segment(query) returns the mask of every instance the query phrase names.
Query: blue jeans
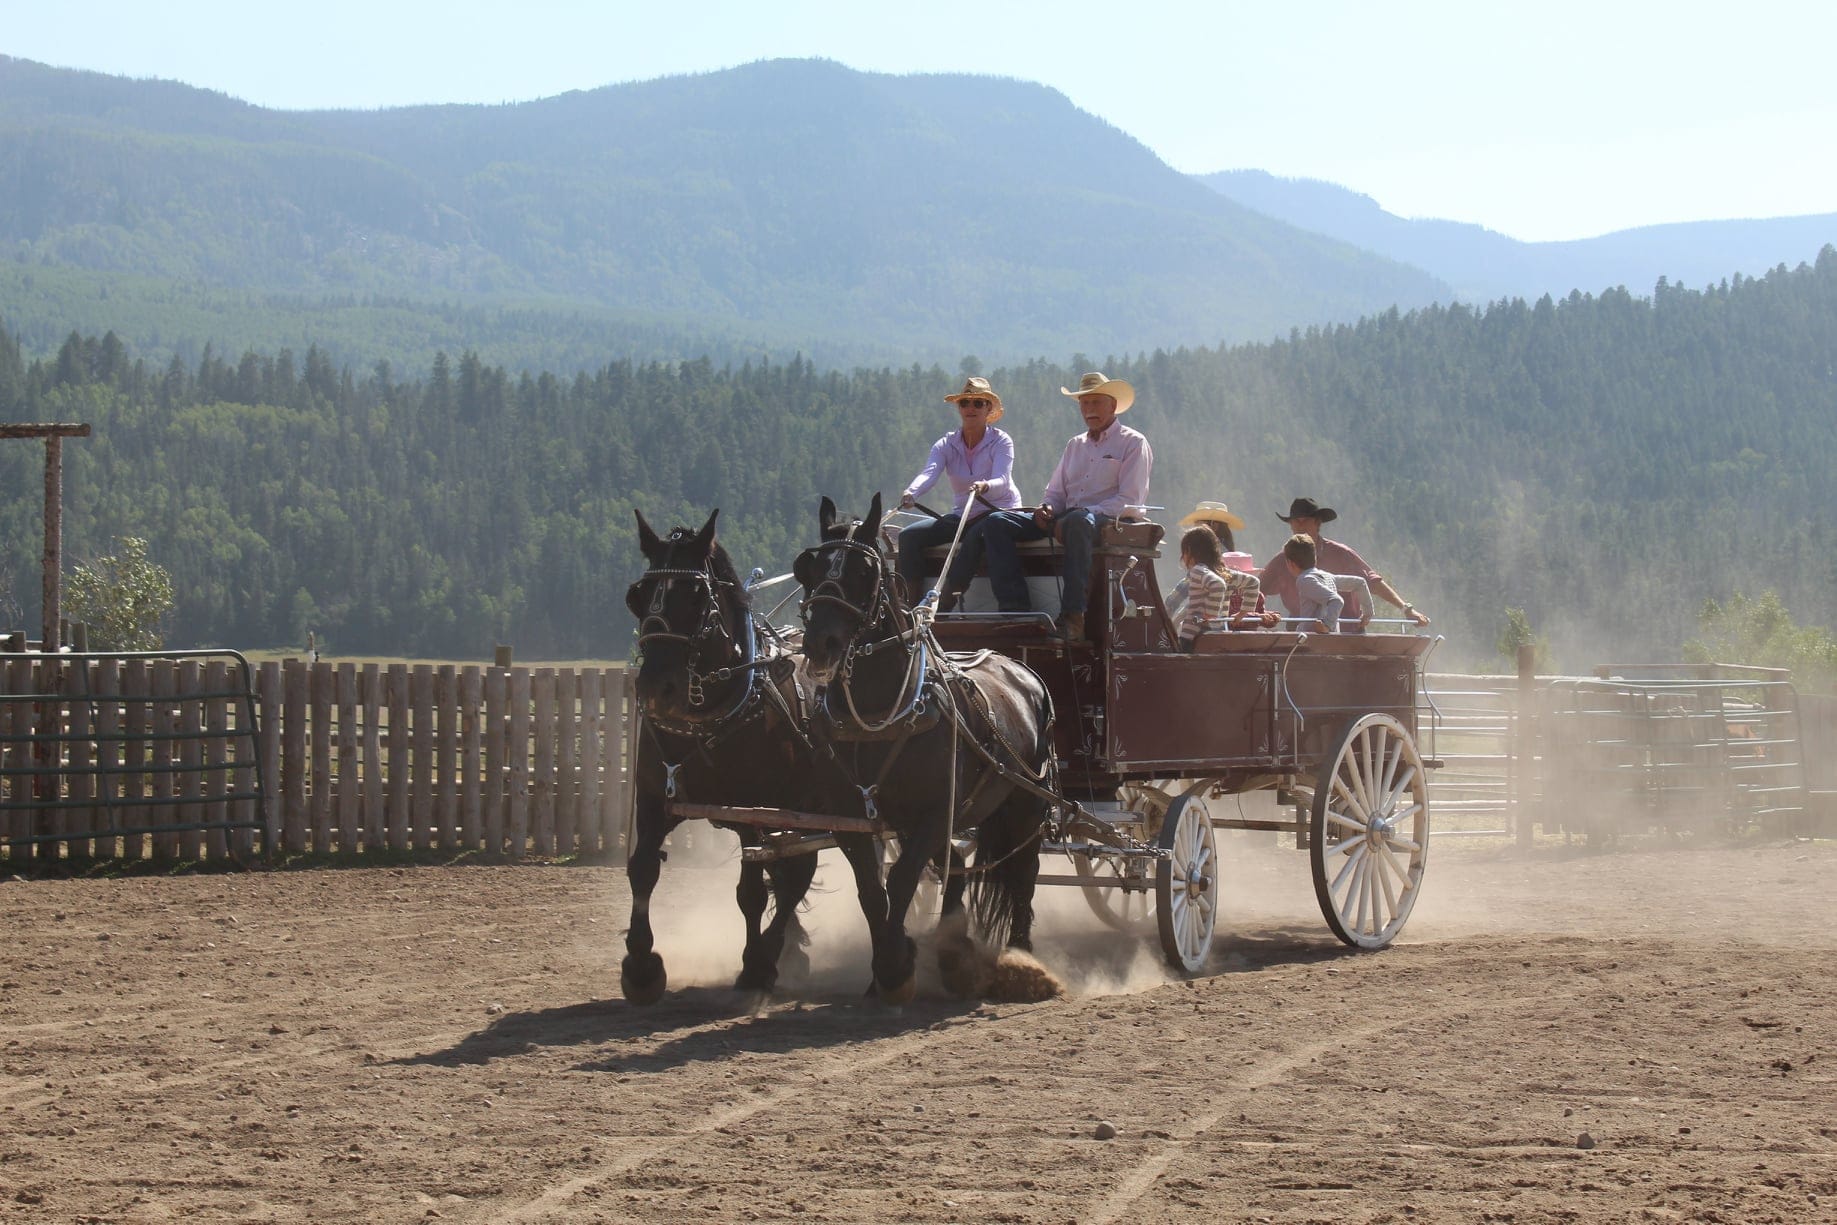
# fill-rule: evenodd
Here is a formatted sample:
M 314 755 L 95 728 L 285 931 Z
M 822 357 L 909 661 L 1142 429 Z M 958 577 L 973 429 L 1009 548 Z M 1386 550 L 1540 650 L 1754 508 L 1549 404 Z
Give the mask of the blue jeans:
M 897 574 L 905 585 L 909 603 L 915 604 L 926 594 L 924 552 L 931 547 L 949 544 L 956 536 L 960 515 L 952 512 L 939 517 L 902 528 L 898 535 Z M 978 523 L 966 529 L 949 574 L 944 576 L 943 591 L 961 592 L 974 577 L 982 557 Z M 976 538 L 976 546 L 971 548 L 971 538 Z
M 976 526 L 987 553 L 990 582 L 1001 611 L 1025 611 L 1032 608 L 1016 546 L 1023 542 L 1048 538 L 1049 533 L 1036 525 L 1031 515 L 1015 511 L 993 512 Z M 1087 508 L 1073 507 L 1057 514 L 1054 522 L 1063 535 L 1063 567 L 1059 615 L 1082 614 L 1086 609 L 1092 553 L 1100 524 L 1110 520 Z

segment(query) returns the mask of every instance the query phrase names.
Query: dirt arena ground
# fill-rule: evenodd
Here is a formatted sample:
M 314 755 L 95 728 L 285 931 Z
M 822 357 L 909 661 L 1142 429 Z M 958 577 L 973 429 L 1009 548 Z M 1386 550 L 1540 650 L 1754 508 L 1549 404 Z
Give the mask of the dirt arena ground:
M 1052 890 L 1041 925 L 1041 957 L 1069 980 L 1070 996 L 1041 1006 L 975 1005 L 927 994 L 900 1012 L 861 1001 L 866 957 L 845 872 L 825 866 L 809 978 L 754 1012 L 725 988 L 739 961 L 732 869 L 668 864 L 659 913 L 672 993 L 648 1011 L 616 998 L 627 894 L 619 871 L 575 866 L 366 868 L 152 878 L 0 881 L 0 1221 L 952 1221 L 1837 1221 L 1836 842 L 1518 849 L 1477 840 L 1437 843 L 1422 903 L 1399 945 L 1378 955 L 1342 951 L 1315 911 L 1304 856 L 1230 835 L 1223 933 L 1209 977 L 1173 981 L 1153 948 L 1098 928 L 1075 891 Z

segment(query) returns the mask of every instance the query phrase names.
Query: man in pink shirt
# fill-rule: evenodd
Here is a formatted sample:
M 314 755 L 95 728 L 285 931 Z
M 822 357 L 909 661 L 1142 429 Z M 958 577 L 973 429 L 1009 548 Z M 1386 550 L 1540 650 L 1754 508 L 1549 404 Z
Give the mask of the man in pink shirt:
M 1082 375 L 1077 391 L 1061 387 L 1062 394 L 1076 399 L 1087 429 L 1068 443 L 1048 483 L 1041 505 L 1030 514 L 1018 510 L 989 513 L 975 530 L 987 553 L 990 584 L 1002 611 L 1024 611 L 1031 607 L 1016 547 L 1020 542 L 1053 537 L 1064 546 L 1062 589 L 1056 625 L 1066 640 L 1083 639 L 1092 553 L 1101 524 L 1142 515 L 1154 456 L 1145 436 L 1115 420 L 1132 406 L 1135 392 L 1129 383 L 1094 372 Z
M 1365 579 L 1373 594 L 1401 608 L 1404 615 L 1420 626 L 1429 625 L 1429 618 L 1419 612 L 1349 546 L 1323 537 L 1322 527 L 1338 517 L 1335 509 L 1320 506 L 1313 498 L 1299 497 L 1292 500 L 1289 514 L 1276 516 L 1287 523 L 1293 532 L 1310 536 L 1316 543 L 1316 566 L 1331 575 L 1352 575 Z M 1298 615 L 1299 607 L 1294 572 L 1287 566 L 1285 557 L 1279 553 L 1264 568 L 1260 576 L 1261 588 L 1266 597 L 1278 597 L 1290 615 Z M 1343 616 L 1347 621 L 1369 622 L 1371 610 L 1363 608 L 1356 590 L 1347 591 Z

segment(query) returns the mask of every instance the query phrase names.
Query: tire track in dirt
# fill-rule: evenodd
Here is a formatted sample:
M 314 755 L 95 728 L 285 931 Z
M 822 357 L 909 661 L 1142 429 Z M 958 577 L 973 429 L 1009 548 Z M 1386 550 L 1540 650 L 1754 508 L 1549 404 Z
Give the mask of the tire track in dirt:
M 712 1113 L 684 1129 L 657 1136 L 639 1145 L 623 1138 L 619 1156 L 513 1207 L 494 1206 L 480 1218 L 494 1222 L 533 1222 L 552 1211 L 565 1211 L 565 1204 L 585 1189 L 628 1172 L 689 1140 L 708 1136 L 770 1112 L 820 1089 L 857 1080 L 862 1074 L 909 1057 L 926 1048 L 944 1045 L 980 1031 L 980 1026 L 948 1024 L 881 1040 L 874 1049 L 837 1062 L 830 1062 L 797 1083 L 776 1088 L 755 1100 Z M 1030 1006 L 1018 1015 L 1031 1018 L 1074 1005 L 1077 1001 L 1059 1000 Z M 679 1032 L 718 1032 L 732 1026 L 739 1017 Z M 799 1005 L 793 1004 L 772 1011 L 794 1011 Z
M 1129 1213 L 1133 1205 L 1150 1191 L 1184 1147 L 1214 1127 L 1242 1104 L 1242 1098 L 1250 1091 L 1275 1084 L 1323 1054 L 1396 1032 L 1397 1022 L 1393 1017 L 1348 1030 L 1341 1030 L 1250 1068 L 1244 1076 L 1221 1083 L 1217 1107 L 1172 1129 L 1158 1151 L 1140 1162 L 1090 1214 L 1078 1217 L 1082 1225 L 1110 1225 Z M 1556 1001 L 1581 999 L 1582 991 L 1553 995 L 1548 993 L 1490 1001 L 1460 1000 L 1429 1011 L 1413 1013 L 1410 1019 L 1412 1026 L 1474 1012 L 1500 1013 L 1526 1007 L 1541 1009 Z

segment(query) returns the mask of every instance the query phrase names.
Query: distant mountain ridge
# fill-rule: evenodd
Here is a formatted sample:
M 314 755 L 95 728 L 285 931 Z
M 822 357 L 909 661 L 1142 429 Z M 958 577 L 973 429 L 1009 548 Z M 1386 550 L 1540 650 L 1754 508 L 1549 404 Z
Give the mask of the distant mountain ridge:
M 347 293 L 621 313 L 634 321 L 681 318 L 700 331 L 755 336 L 763 343 L 848 342 L 866 354 L 1013 357 L 1080 349 L 1106 353 L 1260 337 L 1447 297 L 1448 288 L 1422 272 L 1244 209 L 1167 166 L 1141 144 L 1042 85 L 975 76 L 875 76 L 823 61 L 776 61 L 499 106 L 428 106 L 379 111 L 277 112 L 170 82 L 133 81 L 0 57 L 0 205 L 0 244 L 18 268 L 97 270 L 191 286 L 318 296 Z M 5 278 L 0 276 L 0 314 L 22 315 Z
M 1560 299 L 1576 289 L 1589 294 L 1617 286 L 1648 296 L 1661 276 L 1691 289 L 1719 283 L 1734 273 L 1758 276 L 1783 263 L 1790 267 L 1813 260 L 1824 244 L 1837 242 L 1837 214 L 1746 220 L 1704 221 L 1649 226 L 1566 242 L 1524 242 L 1477 225 L 1436 219 L 1406 219 L 1387 212 L 1369 196 L 1320 180 L 1281 178 L 1260 170 L 1233 170 L 1197 177 L 1222 195 L 1270 217 L 1422 269 L 1451 285 L 1461 298 L 1475 302 L 1520 296 L 1533 301 L 1547 293 Z

